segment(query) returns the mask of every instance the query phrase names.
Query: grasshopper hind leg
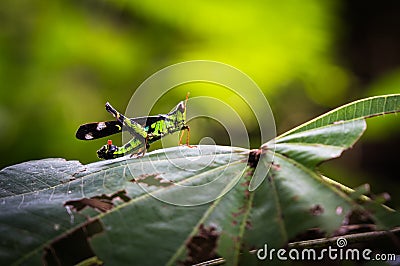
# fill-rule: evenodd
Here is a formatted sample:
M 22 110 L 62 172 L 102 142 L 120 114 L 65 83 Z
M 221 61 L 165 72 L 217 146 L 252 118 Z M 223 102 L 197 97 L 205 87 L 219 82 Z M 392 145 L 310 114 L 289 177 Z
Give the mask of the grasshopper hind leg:
M 150 144 L 148 143 L 148 139 L 146 137 L 145 142 L 145 144 L 141 147 L 140 147 L 136 153 L 133 153 L 129 156 L 132 158 L 140 158 L 144 156 L 147 150 L 148 148 L 149 150 Z

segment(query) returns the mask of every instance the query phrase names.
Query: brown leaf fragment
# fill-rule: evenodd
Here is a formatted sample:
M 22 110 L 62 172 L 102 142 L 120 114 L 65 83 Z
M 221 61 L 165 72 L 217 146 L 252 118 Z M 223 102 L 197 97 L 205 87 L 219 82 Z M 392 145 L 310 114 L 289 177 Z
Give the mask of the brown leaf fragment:
M 200 224 L 198 234 L 190 238 L 186 245 L 188 251 L 188 255 L 185 261 L 181 261 L 179 265 L 191 265 L 210 260 L 218 258 L 218 257 L 215 251 L 217 246 L 217 242 L 220 234 L 216 231 L 216 227 L 212 225 L 208 227 L 205 227 L 204 224 Z
M 246 220 L 246 222 L 245 226 L 247 230 L 253 229 L 252 228 L 253 226 L 251 221 L 250 220 Z
M 315 216 L 319 216 L 319 215 L 323 214 L 324 210 L 322 206 L 318 204 L 316 205 L 315 205 L 312 207 L 310 209 L 311 214 Z
M 129 181 L 133 182 L 142 183 L 143 183 L 149 186 L 166 187 L 173 185 L 173 183 L 172 181 L 162 177 L 160 173 L 155 173 L 157 174 L 143 174 L 136 177 Z
M 261 155 L 262 151 L 261 149 L 254 149 L 249 152 L 248 165 L 252 168 L 256 168 Z
M 88 170 L 87 169 L 86 167 L 85 167 L 81 169 L 72 174 L 72 176 L 74 179 L 80 174 Z
M 280 171 L 281 168 L 279 164 L 272 162 L 271 164 L 271 168 L 276 171 Z
M 113 208 L 113 204 L 109 202 L 102 201 L 98 199 L 86 198 L 81 198 L 83 199 L 68 201 L 63 205 L 67 205 L 72 207 L 72 209 L 78 212 L 88 206 L 101 212 L 105 212 Z
M 84 198 L 77 200 L 73 200 L 65 202 L 64 206 L 68 206 L 73 207 L 71 208 L 77 212 L 78 212 L 85 208 L 86 207 L 90 207 L 97 210 L 101 212 L 106 212 L 110 210 L 115 207 L 114 201 L 118 199 L 124 202 L 126 202 L 130 201 L 130 197 L 126 195 L 126 191 L 125 190 L 121 190 L 109 196 L 110 195 L 103 194 L 99 196 L 95 196 L 90 198 Z
M 246 209 L 245 206 L 243 206 L 239 208 L 237 212 L 232 212 L 232 216 L 235 218 L 237 218 L 237 217 L 246 213 Z

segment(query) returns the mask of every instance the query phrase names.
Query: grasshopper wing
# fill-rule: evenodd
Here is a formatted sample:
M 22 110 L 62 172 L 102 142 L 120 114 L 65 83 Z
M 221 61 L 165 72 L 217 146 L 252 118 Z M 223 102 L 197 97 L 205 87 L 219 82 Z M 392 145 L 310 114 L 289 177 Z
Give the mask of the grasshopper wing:
M 97 122 L 84 124 L 79 127 L 76 133 L 76 138 L 82 140 L 89 140 L 96 139 L 104 137 L 118 133 L 122 131 L 122 124 L 118 121 L 108 121 L 104 122 Z
M 108 136 L 119 133 L 123 130 L 127 130 L 125 126 L 123 126 L 121 122 L 114 120 L 110 121 L 89 123 L 81 125 L 78 129 L 76 133 L 76 138 L 82 140 L 90 140 L 102 138 Z M 145 117 L 130 118 L 130 120 L 139 124 L 147 129 L 150 125 L 162 119 L 158 116 L 149 116 Z

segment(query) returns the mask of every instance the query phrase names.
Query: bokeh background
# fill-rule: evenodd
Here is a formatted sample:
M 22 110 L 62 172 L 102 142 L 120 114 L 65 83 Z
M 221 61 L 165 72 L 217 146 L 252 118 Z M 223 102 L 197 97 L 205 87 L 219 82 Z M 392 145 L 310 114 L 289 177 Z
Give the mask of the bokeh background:
M 354 100 L 373 95 L 400 92 L 400 1 L 322 1 L 318 0 L 296 1 L 175 1 L 171 4 L 164 1 L 98 0 L 21 0 L 0 2 L 0 168 L 23 161 L 52 157 L 60 157 L 88 163 L 97 160 L 95 151 L 105 143 L 105 139 L 88 142 L 75 140 L 75 131 L 81 123 L 113 119 L 104 109 L 104 102 L 109 101 L 122 112 L 136 88 L 153 73 L 172 64 L 195 59 L 215 60 L 232 65 L 249 75 L 263 90 L 275 115 L 278 134 L 283 132 L 333 108 Z M 368 130 L 359 143 L 340 158 L 324 164 L 321 169 L 326 175 L 353 187 L 369 182 L 374 193 L 390 192 L 393 200 L 390 205 L 398 208 L 400 204 L 399 173 L 400 121 L 397 115 L 371 119 L 368 123 Z M 154 114 L 167 112 L 190 91 L 192 96 L 208 94 L 226 100 L 236 106 L 242 106 L 238 99 L 221 89 L 194 86 L 190 88 L 178 88 L 165 95 L 154 108 Z M 201 119 L 192 125 L 192 143 L 197 143 L 203 136 L 211 136 L 219 145 L 230 145 L 226 133 L 218 122 Z M 253 148 L 259 146 L 257 125 L 248 111 L 242 111 L 250 134 Z M 114 136 L 114 142 L 120 144 L 121 136 Z M 213 106 L 203 106 L 217 112 Z

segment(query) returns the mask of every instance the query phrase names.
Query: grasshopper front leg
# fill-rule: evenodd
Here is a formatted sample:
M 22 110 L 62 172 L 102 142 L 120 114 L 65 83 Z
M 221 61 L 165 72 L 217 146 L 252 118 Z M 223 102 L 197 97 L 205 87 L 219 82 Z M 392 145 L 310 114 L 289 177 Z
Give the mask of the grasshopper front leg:
M 184 135 L 185 130 L 187 131 L 186 144 L 187 147 L 192 148 L 197 147 L 195 146 L 191 146 L 189 142 L 190 142 L 190 127 L 187 125 L 183 125 L 181 129 L 182 133 L 180 137 L 178 145 L 182 145 L 182 139 Z

